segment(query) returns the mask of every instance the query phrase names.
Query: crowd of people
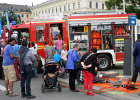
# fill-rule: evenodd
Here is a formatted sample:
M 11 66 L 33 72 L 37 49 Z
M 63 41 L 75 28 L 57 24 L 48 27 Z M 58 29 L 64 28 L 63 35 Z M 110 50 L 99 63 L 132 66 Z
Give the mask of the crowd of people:
M 37 78 L 38 76 L 37 69 L 38 63 L 41 59 L 37 52 L 37 45 L 33 41 L 29 42 L 27 39 L 27 37 L 24 37 L 22 41 L 18 42 L 15 38 L 9 38 L 8 43 L 5 47 L 6 42 L 5 44 L 3 41 L 0 41 L 0 68 L 0 79 L 5 79 L 5 83 L 6 91 L 5 95 L 14 96 L 18 96 L 18 94 L 14 93 L 13 87 L 14 81 L 16 81 L 20 82 L 21 86 L 21 96 L 22 98 L 26 97 L 28 99 L 36 98 L 36 96 L 32 95 L 31 90 L 30 84 L 31 82 L 31 78 L 33 77 Z M 79 51 L 80 46 L 77 44 L 74 45 L 73 48 L 68 51 L 65 49 L 65 45 L 63 43 L 61 36 L 58 36 L 58 40 L 54 41 L 49 46 L 47 42 L 44 42 L 44 50 L 46 58 L 46 61 L 53 59 L 54 55 L 57 54 L 60 56 L 66 69 L 68 70 L 69 74 L 69 83 L 70 91 L 75 92 L 80 92 L 76 89 L 75 82 L 76 78 L 79 70 L 82 71 L 84 82 L 85 95 L 89 95 L 91 96 L 95 94 L 92 91 L 92 85 L 94 76 L 96 76 L 99 65 L 98 60 L 96 56 L 97 50 L 96 48 L 92 48 L 90 53 L 89 51 L 83 55 L 80 54 Z M 137 57 L 137 66 L 139 66 L 139 54 L 137 46 L 139 46 L 139 43 L 136 43 L 136 45 L 134 49 L 134 56 Z M 31 47 L 29 47 L 29 43 L 30 43 Z M 139 72 L 139 67 L 137 69 Z M 134 83 L 136 80 L 135 78 Z

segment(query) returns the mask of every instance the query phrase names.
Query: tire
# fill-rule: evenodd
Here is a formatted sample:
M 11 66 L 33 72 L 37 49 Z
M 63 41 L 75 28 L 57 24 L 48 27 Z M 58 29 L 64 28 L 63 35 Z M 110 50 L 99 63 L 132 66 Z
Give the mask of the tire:
M 111 66 L 111 61 L 110 57 L 104 54 L 100 54 L 102 55 L 98 55 L 97 57 L 99 60 L 99 70 L 103 71 L 108 70 Z
M 45 87 L 43 83 L 41 86 L 41 89 L 42 93 L 45 93 Z
M 58 92 L 61 92 L 62 89 L 60 83 L 58 83 Z

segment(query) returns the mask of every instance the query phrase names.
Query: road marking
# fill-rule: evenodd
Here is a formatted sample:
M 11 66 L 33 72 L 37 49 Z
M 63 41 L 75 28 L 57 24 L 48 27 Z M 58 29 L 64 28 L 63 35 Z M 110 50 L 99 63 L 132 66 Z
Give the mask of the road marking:
M 4 86 L 0 85 L 0 91 L 6 91 L 6 88 Z

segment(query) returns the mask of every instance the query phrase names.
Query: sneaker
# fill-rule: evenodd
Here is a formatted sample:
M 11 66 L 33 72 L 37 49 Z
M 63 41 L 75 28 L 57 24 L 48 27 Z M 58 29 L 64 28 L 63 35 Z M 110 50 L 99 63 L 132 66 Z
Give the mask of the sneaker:
M 133 84 L 131 84 L 128 89 L 139 89 Z
M 85 92 L 86 95 L 89 95 L 89 92 Z
M 26 96 L 26 99 L 32 99 L 36 98 L 36 96 L 30 95 L 31 96 Z
M 93 93 L 89 93 L 90 96 L 96 95 Z
M 26 94 L 21 94 L 21 98 L 23 98 L 27 96 Z

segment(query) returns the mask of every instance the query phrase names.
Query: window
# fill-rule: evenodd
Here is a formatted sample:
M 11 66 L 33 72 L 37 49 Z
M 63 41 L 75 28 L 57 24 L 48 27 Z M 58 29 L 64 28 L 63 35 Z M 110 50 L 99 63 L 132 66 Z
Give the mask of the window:
M 66 8 L 64 4 L 64 11 L 66 11 Z
M 36 13 L 36 18 L 37 16 L 37 11 Z
M 92 1 L 90 1 L 89 4 L 89 8 L 92 8 Z
M 68 10 L 70 10 L 70 4 L 68 4 Z
M 104 9 L 104 3 L 102 3 L 102 9 Z
M 36 26 L 36 39 L 38 43 L 43 42 L 44 42 L 44 31 L 42 30 L 44 30 L 43 26 Z
M 62 10 L 60 5 L 60 7 L 60 13 Z
M 75 3 L 73 3 L 73 11 L 75 8 Z
M 98 9 L 98 3 L 96 1 L 96 9 Z
M 137 34 L 140 34 L 140 26 L 137 26 Z
M 21 16 L 22 17 L 24 17 L 23 13 Z
M 45 13 L 47 13 L 47 10 L 45 10 Z
M 78 3 L 78 8 L 80 8 L 80 0 Z
M 50 14 L 50 10 L 49 8 L 49 12 Z
M 57 12 L 57 7 L 56 9 L 56 14 Z
M 25 16 L 28 18 L 29 16 L 30 15 Z
M 54 13 L 54 9 L 52 7 L 52 13 Z
M 42 13 L 43 15 L 43 10 Z

